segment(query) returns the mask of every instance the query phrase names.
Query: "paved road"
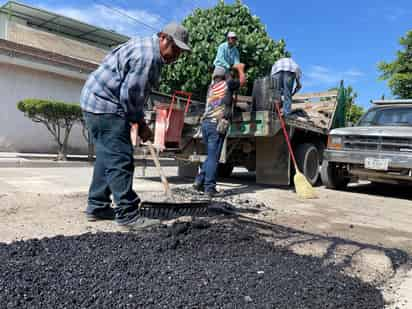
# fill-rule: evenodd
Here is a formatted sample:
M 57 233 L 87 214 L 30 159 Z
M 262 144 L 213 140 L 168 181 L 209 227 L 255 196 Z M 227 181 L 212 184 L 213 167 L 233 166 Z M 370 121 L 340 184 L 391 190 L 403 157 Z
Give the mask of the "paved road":
M 405 301 L 408 297 L 412 305 L 412 273 L 407 271 L 406 267 L 397 268 L 399 264 L 404 264 L 409 255 L 412 255 L 412 190 L 390 186 L 376 186 L 368 184 L 352 185 L 347 191 L 341 192 L 318 188 L 320 199 L 304 201 L 298 199 L 291 189 L 270 188 L 254 185 L 254 176 L 239 172 L 232 179 L 219 183 L 220 188 L 242 199 L 255 198 L 268 206 L 269 210 L 253 218 L 268 223 L 279 231 L 289 231 L 286 238 L 278 240 L 277 245 L 283 245 L 299 254 L 307 254 L 323 257 L 327 263 L 332 258 L 335 262 L 350 257 L 347 271 L 358 273 L 365 281 L 384 280 L 386 286 L 397 287 L 393 289 L 385 289 L 390 301 L 395 297 L 401 302 L 387 307 L 409 308 Z M 0 241 L 12 241 L 13 239 L 50 236 L 61 233 L 70 235 L 93 231 L 104 231 L 117 230 L 111 225 L 106 223 L 92 226 L 85 221 L 81 213 L 84 208 L 88 187 L 92 173 L 91 167 L 63 167 L 59 168 L 0 168 L 0 197 L 6 212 L 0 215 L 0 224 L 3 230 L 0 234 Z M 155 192 L 162 195 L 162 188 L 154 168 L 147 168 L 143 178 L 142 170 L 139 166 L 136 170 L 135 189 L 143 195 Z M 176 167 L 164 167 L 173 187 L 185 185 L 185 180 L 176 178 Z M 394 269 L 398 269 L 395 277 Z

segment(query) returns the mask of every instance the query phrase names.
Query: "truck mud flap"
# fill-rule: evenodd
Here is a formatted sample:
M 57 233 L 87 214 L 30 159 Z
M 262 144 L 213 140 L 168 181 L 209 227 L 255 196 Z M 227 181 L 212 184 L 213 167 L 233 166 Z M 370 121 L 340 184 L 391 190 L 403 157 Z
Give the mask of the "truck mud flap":
M 256 182 L 259 184 L 286 186 L 290 186 L 290 159 L 286 144 L 283 135 L 278 133 L 274 136 L 266 137 L 256 137 Z

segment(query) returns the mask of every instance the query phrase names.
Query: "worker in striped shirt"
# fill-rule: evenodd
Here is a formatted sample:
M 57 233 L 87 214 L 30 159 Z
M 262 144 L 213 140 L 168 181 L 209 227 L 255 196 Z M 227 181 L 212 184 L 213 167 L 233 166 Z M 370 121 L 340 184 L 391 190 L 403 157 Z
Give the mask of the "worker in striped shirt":
M 283 98 L 282 102 L 283 104 L 283 116 L 286 117 L 290 116 L 291 112 L 292 99 L 293 95 L 297 93 L 302 87 L 300 79 L 302 74 L 300 68 L 295 61 L 291 58 L 285 58 L 278 59 L 272 67 L 271 74 L 274 83 L 276 88 L 280 93 Z M 296 88 L 293 87 L 296 80 Z
M 216 189 L 217 170 L 220 156 L 223 144 L 229 125 L 232 115 L 233 93 L 240 88 L 240 84 L 239 80 L 232 79 L 226 80 L 226 73 L 225 69 L 221 67 L 217 67 L 214 72 L 212 78 L 213 80 L 208 90 L 206 108 L 202 118 L 202 122 L 201 126 L 203 141 L 207 148 L 207 156 L 206 160 L 203 164 L 193 186 L 194 190 L 205 192 L 210 198 L 219 193 Z
M 141 223 L 145 219 L 138 216 L 139 197 L 133 190 L 133 177 L 134 169 L 133 148 L 130 136 L 131 125 L 137 122 L 139 135 L 143 141 L 149 140 L 153 135 L 144 118 L 144 104 L 152 87 L 157 86 L 163 64 L 173 63 L 185 51 L 190 51 L 188 44 L 188 31 L 180 25 L 171 23 L 155 36 L 144 38 L 134 38 L 116 48 L 106 56 L 102 63 L 89 77 L 82 91 L 80 100 L 86 124 L 95 145 L 96 157 L 93 176 L 89 191 L 86 215 L 89 221 L 114 219 L 118 224 L 132 227 Z M 117 207 L 111 208 L 111 195 Z

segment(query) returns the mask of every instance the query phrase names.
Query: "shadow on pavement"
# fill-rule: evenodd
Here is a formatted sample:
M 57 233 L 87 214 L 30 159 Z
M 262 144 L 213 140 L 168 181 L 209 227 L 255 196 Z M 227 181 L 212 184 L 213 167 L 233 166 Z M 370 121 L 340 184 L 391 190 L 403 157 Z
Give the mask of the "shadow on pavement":
M 354 184 L 349 186 L 345 191 L 348 192 L 360 194 L 372 195 L 384 197 L 394 198 L 408 200 L 412 200 L 412 186 L 393 185 L 389 184 L 369 183 L 361 183 L 359 184 Z

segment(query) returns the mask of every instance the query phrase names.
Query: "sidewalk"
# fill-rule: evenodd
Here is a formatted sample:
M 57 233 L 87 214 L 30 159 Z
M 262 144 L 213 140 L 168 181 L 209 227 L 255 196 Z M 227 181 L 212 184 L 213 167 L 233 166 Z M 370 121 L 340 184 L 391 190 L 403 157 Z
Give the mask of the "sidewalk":
M 87 155 L 67 155 L 68 161 L 56 161 L 56 154 L 42 154 L 18 153 L 0 152 L 0 168 L 15 168 L 19 167 L 30 168 L 42 168 L 75 167 L 88 167 L 93 166 L 93 162 L 89 162 Z M 135 155 L 135 164 L 138 166 L 142 166 L 153 167 L 154 165 L 150 156 L 150 155 L 143 156 L 144 155 L 140 155 Z M 162 167 L 167 167 L 176 166 L 176 162 L 173 158 L 167 157 L 159 157 Z
M 55 161 L 56 155 L 54 154 L 41 154 L 19 153 L 14 153 L 0 152 L 0 168 L 32 167 L 87 167 L 91 165 L 91 163 L 87 161 L 87 156 L 75 155 L 77 156 L 69 155 L 67 161 Z

